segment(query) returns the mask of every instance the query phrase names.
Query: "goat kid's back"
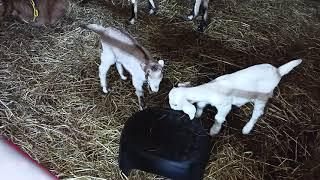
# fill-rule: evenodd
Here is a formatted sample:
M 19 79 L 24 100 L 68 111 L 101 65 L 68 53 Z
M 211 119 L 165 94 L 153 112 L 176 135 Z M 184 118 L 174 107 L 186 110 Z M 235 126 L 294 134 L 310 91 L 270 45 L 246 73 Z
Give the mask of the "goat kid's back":
M 221 76 L 212 81 L 221 86 L 233 89 L 237 89 L 246 91 L 250 92 L 256 92 L 269 93 L 277 86 L 283 75 L 289 73 L 292 69 L 300 64 L 302 60 L 298 59 L 289 62 L 283 65 L 278 68 L 273 66 L 269 64 L 265 64 L 255 65 L 242 70 L 238 71 L 234 73 Z
M 148 61 L 153 60 L 153 59 L 149 52 L 128 33 L 122 30 L 112 27 L 104 27 L 100 25 L 94 24 L 88 24 L 90 25 L 81 26 L 83 27 L 91 30 L 95 32 L 100 35 L 102 43 L 103 49 L 110 48 L 114 49 L 114 51 L 122 51 L 122 53 L 116 53 L 119 55 L 117 56 L 122 55 L 128 54 L 131 56 L 136 58 L 141 63 L 146 63 L 146 61 Z M 125 54 L 123 54 L 124 51 Z

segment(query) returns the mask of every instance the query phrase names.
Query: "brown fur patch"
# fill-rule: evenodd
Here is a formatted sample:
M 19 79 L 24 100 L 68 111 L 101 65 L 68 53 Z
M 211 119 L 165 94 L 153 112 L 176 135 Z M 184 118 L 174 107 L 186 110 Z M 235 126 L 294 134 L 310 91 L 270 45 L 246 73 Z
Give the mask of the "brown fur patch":
M 58 19 L 64 15 L 67 9 L 69 4 L 69 0 L 34 0 L 37 9 L 39 13 L 39 15 L 35 20 L 33 23 L 34 13 L 34 9 L 33 9 L 30 1 L 28 0 L 2 0 L 4 6 L 0 7 L 0 16 L 5 17 L 5 16 L 9 16 L 11 15 L 17 17 L 23 21 L 39 26 L 44 25 L 51 25 L 56 23 Z
M 105 31 L 101 31 L 89 28 L 90 27 L 85 27 L 95 32 L 100 35 L 101 39 L 101 41 L 105 43 L 115 47 L 135 57 L 143 63 L 147 65 L 154 61 L 154 60 L 149 51 L 142 46 L 138 41 L 127 32 L 123 30 L 115 28 L 113 29 L 115 29 L 127 37 L 131 40 L 133 44 L 129 44 L 121 41 L 110 36 L 105 33 Z

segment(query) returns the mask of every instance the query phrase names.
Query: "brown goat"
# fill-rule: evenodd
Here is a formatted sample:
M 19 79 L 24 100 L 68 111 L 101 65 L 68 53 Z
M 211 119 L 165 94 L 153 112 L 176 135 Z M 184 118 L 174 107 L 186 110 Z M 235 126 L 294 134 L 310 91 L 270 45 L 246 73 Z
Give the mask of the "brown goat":
M 65 14 L 69 4 L 68 0 L 0 0 L 0 19 L 1 21 L 4 17 L 11 16 L 17 17 L 23 21 L 29 23 L 36 25 L 34 26 L 50 25 L 55 24 L 59 18 Z M 33 5 L 34 2 L 34 7 Z M 38 11 L 38 16 L 37 14 Z

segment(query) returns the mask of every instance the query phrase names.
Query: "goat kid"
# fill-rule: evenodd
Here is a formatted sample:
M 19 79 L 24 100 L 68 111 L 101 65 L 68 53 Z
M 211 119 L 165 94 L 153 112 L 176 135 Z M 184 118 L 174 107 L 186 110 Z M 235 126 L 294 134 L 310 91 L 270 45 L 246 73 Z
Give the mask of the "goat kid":
M 189 83 L 178 84 L 178 87 L 174 87 L 169 93 L 169 103 L 171 108 L 175 110 L 181 110 L 188 114 L 191 120 L 195 117 L 200 117 L 206 105 L 216 106 L 217 110 L 217 114 L 215 116 L 215 121 L 210 130 L 210 135 L 218 134 L 225 119 L 230 110 L 232 105 L 235 105 L 239 107 L 249 102 L 253 103 L 254 107 L 251 119 L 247 123 L 242 130 L 242 134 L 249 134 L 259 117 L 264 113 L 264 109 L 268 99 L 273 96 L 273 92 L 283 76 L 290 72 L 293 68 L 299 65 L 303 61 L 300 59 L 296 59 L 277 68 L 269 64 L 263 64 L 252 66 L 234 73 L 221 76 L 208 83 L 193 87 L 187 87 Z M 196 103 L 197 108 L 192 104 Z
M 201 10 L 203 14 L 202 19 L 198 28 L 198 30 L 202 32 L 207 25 L 208 15 L 208 8 L 209 0 L 196 0 L 192 12 L 187 16 L 187 20 L 192 20 L 198 16 Z M 130 24 L 134 24 L 136 19 L 137 19 L 138 4 L 138 0 L 130 0 L 131 4 L 131 10 L 132 14 L 129 20 Z M 153 0 L 148 0 L 149 8 L 149 13 L 150 15 L 155 13 L 156 12 L 156 8 L 155 4 Z
M 152 92 L 158 92 L 160 83 L 161 83 L 163 77 L 163 73 L 164 61 L 160 60 L 156 63 L 148 51 L 129 34 L 121 30 L 111 27 L 105 27 L 95 24 L 91 24 L 84 27 L 95 32 L 100 35 L 102 44 L 101 63 L 99 67 L 99 74 L 101 86 L 104 93 L 108 93 L 109 89 L 107 83 L 107 73 L 111 65 L 116 64 L 116 68 L 122 80 L 126 80 L 127 78 L 123 73 L 123 67 L 131 74 L 133 86 L 135 87 L 139 103 L 139 108 L 142 109 L 144 105 L 143 100 L 143 85 L 146 80 Z
M 21 20 L 27 23 L 30 23 L 36 26 L 48 25 L 52 25 L 56 23 L 59 18 L 60 18 L 65 14 L 69 4 L 68 0 L 0 0 L 0 19 L 1 21 L 4 17 L 11 16 L 17 17 Z

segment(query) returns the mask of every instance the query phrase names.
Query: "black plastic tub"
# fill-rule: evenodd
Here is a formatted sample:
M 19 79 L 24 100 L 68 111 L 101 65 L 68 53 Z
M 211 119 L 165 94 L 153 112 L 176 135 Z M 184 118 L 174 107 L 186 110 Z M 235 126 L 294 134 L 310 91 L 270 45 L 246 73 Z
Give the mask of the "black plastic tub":
M 205 167 L 208 161 L 210 150 L 210 137 L 204 128 L 203 128 L 198 119 L 190 120 L 188 116 L 182 112 L 169 109 L 155 108 L 149 108 L 135 113 L 126 123 L 122 132 L 120 141 L 119 160 L 119 167 L 127 176 L 132 169 L 137 169 L 156 174 L 177 180 L 202 180 Z

